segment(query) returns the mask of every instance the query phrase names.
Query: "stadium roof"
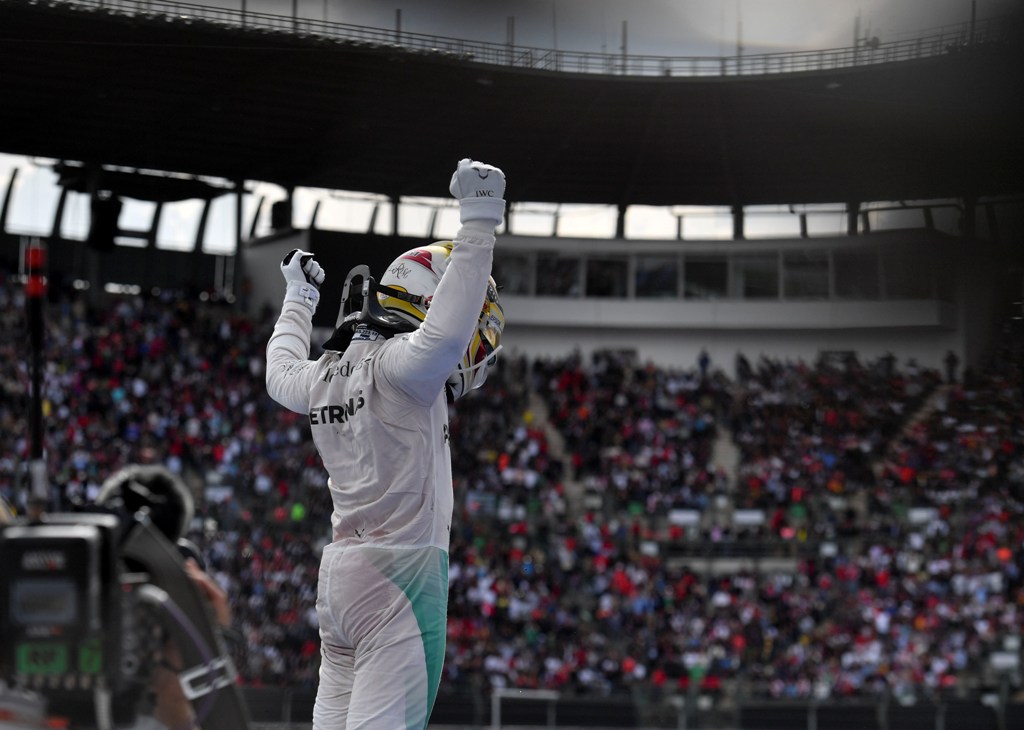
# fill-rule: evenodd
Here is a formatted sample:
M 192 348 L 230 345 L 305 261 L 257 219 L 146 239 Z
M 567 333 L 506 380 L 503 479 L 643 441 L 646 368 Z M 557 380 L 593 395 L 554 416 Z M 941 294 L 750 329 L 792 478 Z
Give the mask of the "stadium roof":
M 77 3 L 0 0 L 0 151 L 88 163 L 280 184 L 375 192 L 398 196 L 443 196 L 454 161 L 466 155 L 502 166 L 509 176 L 511 199 L 570 203 L 742 205 L 922 199 L 1024 193 L 1024 39 L 1018 27 L 1007 42 L 959 43 L 903 60 L 852 65 L 825 55 L 795 71 L 773 72 L 772 58 L 763 58 L 761 72 L 681 75 L 665 61 L 662 76 L 559 71 L 537 64 L 494 63 L 475 54 L 411 44 L 340 40 L 294 28 L 240 27 L 238 19 L 123 11 L 125 7 L 169 7 L 172 3 Z

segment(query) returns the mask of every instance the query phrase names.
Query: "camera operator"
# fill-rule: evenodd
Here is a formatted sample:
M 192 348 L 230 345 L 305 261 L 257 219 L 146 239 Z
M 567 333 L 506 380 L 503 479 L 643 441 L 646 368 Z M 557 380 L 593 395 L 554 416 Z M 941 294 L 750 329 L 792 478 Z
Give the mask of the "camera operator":
M 130 465 L 108 478 L 101 487 L 97 503 L 118 513 L 133 515 L 142 512 L 179 550 L 184 558 L 184 569 L 207 603 L 214 618 L 226 637 L 234 637 L 230 632 L 231 612 L 226 591 L 201 568 L 199 550 L 183 537 L 194 514 L 194 505 L 191 493 L 184 481 L 165 467 L 157 465 Z M 194 708 L 183 692 L 179 676 L 186 668 L 179 647 L 170 639 L 164 643 L 160 662 L 155 669 L 151 686 L 155 702 L 152 719 L 161 723 L 157 726 L 144 717 L 135 730 L 198 730 Z
M 184 669 L 181 653 L 174 641 L 167 641 L 164 646 L 162 660 L 154 673 L 152 688 L 155 695 L 155 703 L 153 718 L 170 730 L 193 730 L 197 728 L 193 706 L 185 696 L 178 678 L 179 673 Z M 196 560 L 189 558 L 185 563 L 186 572 L 209 603 L 219 625 L 224 628 L 230 627 L 231 615 L 227 594 L 215 580 L 201 569 Z M 137 730 L 149 730 L 160 726 L 142 725 Z

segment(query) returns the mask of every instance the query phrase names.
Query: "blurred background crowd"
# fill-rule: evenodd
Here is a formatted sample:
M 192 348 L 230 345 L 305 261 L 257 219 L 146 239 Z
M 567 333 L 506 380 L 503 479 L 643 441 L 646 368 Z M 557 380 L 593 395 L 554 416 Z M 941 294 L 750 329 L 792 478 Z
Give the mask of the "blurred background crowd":
M 988 657 L 1024 629 L 1024 367 L 1003 355 L 974 370 L 940 372 L 892 357 L 861 363 L 854 353 L 813 362 L 783 362 L 741 353 L 729 369 L 705 359 L 671 368 L 655 366 L 623 352 L 538 359 L 506 355 L 483 389 L 451 406 L 456 513 L 452 531 L 449 639 L 443 686 L 551 688 L 574 694 L 650 696 L 691 690 L 721 696 L 812 698 L 888 695 L 902 701 L 963 693 L 991 680 Z M 245 685 L 313 687 L 320 659 L 314 600 L 319 552 L 329 538 L 331 499 L 304 418 L 278 407 L 264 393 L 264 353 L 273 318 L 248 319 L 226 304 L 166 294 L 106 299 L 96 307 L 78 296 L 58 295 L 47 310 L 44 407 L 46 461 L 65 510 L 91 502 L 106 476 L 128 463 L 160 463 L 180 474 L 195 492 L 197 512 L 187 536 L 201 548 L 208 570 L 228 592 L 245 645 L 236 658 Z M 16 504 L 28 478 L 30 397 L 24 300 L 19 283 L 0 281 L 0 319 L 7 336 L 0 343 L 0 492 Z

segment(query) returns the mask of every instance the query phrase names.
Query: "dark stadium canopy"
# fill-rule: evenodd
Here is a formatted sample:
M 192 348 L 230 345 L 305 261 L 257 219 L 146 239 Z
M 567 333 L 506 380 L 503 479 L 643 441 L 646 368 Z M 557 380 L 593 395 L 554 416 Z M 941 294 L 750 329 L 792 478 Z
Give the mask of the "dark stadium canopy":
M 402 195 L 446 196 L 446 174 L 465 155 L 502 165 L 509 177 L 511 199 L 571 203 L 736 205 L 901 200 L 1024 193 L 1023 43 L 979 44 L 916 60 L 822 71 L 724 77 L 633 77 L 564 73 L 482 64 L 457 58 L 241 28 L 193 19 L 134 16 L 64 3 L 0 0 L 0 151 L 73 161 L 225 178 Z

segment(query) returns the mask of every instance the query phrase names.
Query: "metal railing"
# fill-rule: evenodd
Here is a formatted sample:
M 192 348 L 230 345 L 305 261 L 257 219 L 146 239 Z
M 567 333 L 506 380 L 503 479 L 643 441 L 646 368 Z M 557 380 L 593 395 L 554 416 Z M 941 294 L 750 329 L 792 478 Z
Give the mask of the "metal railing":
M 940 27 L 918 37 L 883 43 L 875 42 L 837 49 L 727 56 L 657 56 L 557 50 L 503 43 L 484 42 L 348 24 L 316 18 L 248 11 L 241 0 L 242 9 L 221 8 L 173 0 L 49 0 L 48 5 L 183 23 L 206 23 L 246 30 L 320 40 L 350 46 L 443 57 L 480 64 L 574 74 L 650 77 L 729 77 L 821 71 L 913 60 L 960 52 L 974 47 L 1010 41 L 1021 35 L 1017 24 L 1001 22 L 997 19 Z

